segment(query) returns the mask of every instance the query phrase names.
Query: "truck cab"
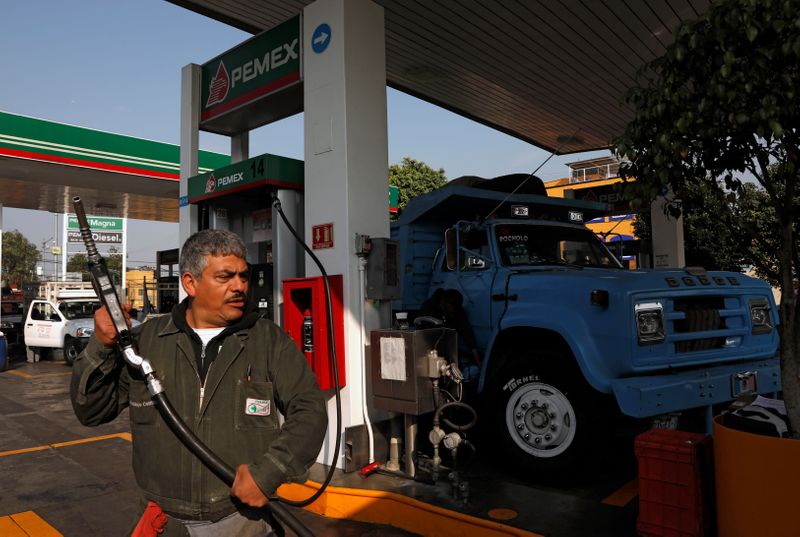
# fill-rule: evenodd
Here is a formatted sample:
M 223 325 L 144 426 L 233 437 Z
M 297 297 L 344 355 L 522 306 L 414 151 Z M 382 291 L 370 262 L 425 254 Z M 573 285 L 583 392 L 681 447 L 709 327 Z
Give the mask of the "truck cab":
M 25 343 L 28 350 L 29 360 L 37 362 L 43 349 L 61 349 L 68 364 L 72 364 L 87 343 L 93 332 L 93 313 L 101 305 L 90 284 L 58 289 L 51 293 L 49 297 L 35 298 L 31 303 L 26 316 L 24 331 Z

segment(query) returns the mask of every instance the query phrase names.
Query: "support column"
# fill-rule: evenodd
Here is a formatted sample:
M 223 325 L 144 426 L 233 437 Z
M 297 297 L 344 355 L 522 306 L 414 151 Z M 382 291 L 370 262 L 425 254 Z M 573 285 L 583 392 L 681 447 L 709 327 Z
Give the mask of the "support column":
M 282 325 L 283 317 L 283 304 L 282 283 L 286 278 L 303 277 L 303 258 L 304 252 L 283 222 L 276 210 L 272 209 L 272 236 L 273 262 L 273 281 L 274 317 L 276 324 Z M 303 200 L 299 193 L 293 190 L 278 190 L 278 197 L 283 211 L 287 219 L 299 234 L 303 235 Z
M 179 249 L 189 236 L 198 230 L 198 211 L 197 206 L 188 204 L 188 178 L 198 174 L 199 162 L 199 133 L 201 66 L 194 64 L 188 64 L 182 68 L 181 75 L 180 149 L 179 222 Z M 183 300 L 186 295 L 184 289 L 179 285 L 179 299 Z
M 333 223 L 333 248 L 315 250 L 329 274 L 342 274 L 344 282 L 345 349 L 338 350 L 346 357 L 347 386 L 342 391 L 343 427 L 362 425 L 364 355 L 361 337 L 362 323 L 366 333 L 378 327 L 376 320 L 366 324 L 359 316 L 358 259 L 355 254 L 355 233 L 378 237 L 389 237 L 388 210 L 386 88 L 384 9 L 377 4 L 362 0 L 318 0 L 304 9 L 303 24 L 305 187 L 305 237 L 311 245 L 312 226 Z M 328 463 L 334 439 L 332 430 L 322 453 L 321 460 Z M 317 267 L 306 257 L 306 275 L 320 274 Z M 329 401 L 329 415 L 334 416 L 335 404 L 332 395 Z M 380 317 L 368 310 L 366 317 L 376 319 Z M 336 466 L 343 467 L 341 455 Z
M 675 218 L 664 212 L 665 204 L 675 196 L 670 191 L 656 198 L 651 205 L 651 230 L 653 249 L 653 255 L 652 264 L 653 268 L 680 268 L 686 266 L 685 257 L 683 223 L 683 216 Z
M 249 158 L 249 131 L 245 131 L 231 137 L 231 164 L 243 161 Z

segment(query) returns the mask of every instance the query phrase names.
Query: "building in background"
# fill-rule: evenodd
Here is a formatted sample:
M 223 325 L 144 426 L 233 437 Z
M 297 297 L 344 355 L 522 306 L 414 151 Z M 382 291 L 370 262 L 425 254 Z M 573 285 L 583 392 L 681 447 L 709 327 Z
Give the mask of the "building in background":
M 153 269 L 146 267 L 142 267 L 126 271 L 127 294 L 125 303 L 129 304 L 138 311 L 157 308 L 157 300 L 158 300 L 155 283 L 156 282 L 155 273 Z
M 545 187 L 549 196 L 595 201 L 609 204 L 614 207 L 614 213 L 610 216 L 598 218 L 587 222 L 587 226 L 597 235 L 620 260 L 630 268 L 643 267 L 640 255 L 640 241 L 635 235 L 633 226 L 637 216 L 631 211 L 629 203 L 615 187 L 621 180 L 618 173 L 620 161 L 612 156 L 592 159 L 567 163 L 571 170 L 570 177 L 547 182 Z

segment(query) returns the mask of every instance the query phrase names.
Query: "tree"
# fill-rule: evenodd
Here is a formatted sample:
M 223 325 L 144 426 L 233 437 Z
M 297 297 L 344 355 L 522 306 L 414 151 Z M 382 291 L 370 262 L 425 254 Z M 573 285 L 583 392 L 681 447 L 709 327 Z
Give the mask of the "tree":
M 110 247 L 107 255 L 104 256 L 107 267 L 115 284 L 120 284 L 121 280 L 122 266 L 122 256 L 115 247 Z M 82 281 L 91 281 L 91 276 L 88 267 L 88 260 L 86 254 L 82 253 L 77 253 L 71 256 L 67 263 L 67 272 L 78 272 L 82 273 Z
M 69 272 L 78 272 L 82 274 L 82 281 L 90 281 L 91 278 L 88 267 L 88 262 L 86 254 L 82 253 L 75 253 L 67 260 L 66 271 Z
M 28 240 L 17 230 L 2 233 L 2 273 L 7 285 L 37 281 L 36 264 L 41 256 L 36 246 Z
M 617 155 L 630 161 L 619 170 L 623 178 L 636 177 L 630 187 L 641 206 L 653 199 L 668 184 L 679 197 L 689 184 L 703 183 L 719 198 L 735 199 L 743 185 L 741 174 L 748 172 L 764 191 L 772 222 L 767 225 L 777 232 L 776 265 L 771 269 L 778 277 L 782 294 L 780 309 L 780 345 L 783 393 L 795 437 L 800 430 L 800 387 L 798 361 L 800 354 L 799 305 L 795 285 L 800 259 L 797 198 L 800 181 L 800 107 L 797 102 L 800 85 L 800 2 L 788 0 L 724 0 L 714 3 L 703 17 L 680 25 L 664 55 L 644 67 L 640 83 L 629 91 L 627 101 L 635 107 L 634 117 L 616 143 Z M 742 227 L 752 248 L 764 248 L 757 228 Z M 678 214 L 682 207 L 673 205 L 668 210 Z
M 754 250 L 747 236 L 740 227 L 752 224 L 764 219 L 759 209 L 763 202 L 763 191 L 753 184 L 745 182 L 736 194 L 736 199 L 733 203 L 727 198 L 721 199 L 703 183 L 688 184 L 681 194 L 680 205 L 683 216 L 685 258 L 687 266 L 701 266 L 709 270 L 740 271 L 744 265 L 765 266 L 774 266 L 774 250 L 764 249 L 760 251 Z M 634 234 L 647 246 L 651 240 L 651 224 L 649 211 L 642 211 L 634 223 Z M 758 268 L 757 273 L 777 286 L 777 280 Z
M 435 170 L 423 162 L 415 160 L 409 157 L 404 157 L 400 163 L 389 166 L 389 184 L 398 187 L 398 212 L 401 213 L 410 199 L 443 186 L 448 182 L 444 169 Z

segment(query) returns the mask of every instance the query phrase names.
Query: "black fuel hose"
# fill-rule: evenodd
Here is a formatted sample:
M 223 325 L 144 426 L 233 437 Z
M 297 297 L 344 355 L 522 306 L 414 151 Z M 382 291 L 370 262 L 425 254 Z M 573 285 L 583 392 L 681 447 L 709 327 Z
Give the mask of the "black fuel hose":
M 229 486 L 232 486 L 235 478 L 235 471 L 204 444 L 184 422 L 171 404 L 165 394 L 161 392 L 153 396 L 152 398 L 163 419 L 180 441 L 213 473 Z M 277 520 L 277 521 L 291 529 L 299 537 L 314 537 L 313 533 L 307 528 L 284 506 L 278 502 L 270 501 L 266 507 Z
M 295 501 L 279 497 L 269 499 L 276 500 L 297 507 L 303 507 L 312 503 L 324 492 L 333 477 L 340 450 L 342 431 L 341 400 L 338 371 L 337 353 L 333 320 L 331 295 L 327 272 L 319 259 L 308 246 L 289 222 L 282 209 L 281 204 L 275 191 L 271 191 L 273 205 L 277 210 L 282 220 L 295 239 L 301 245 L 318 267 L 323 278 L 326 302 L 328 331 L 330 339 L 330 365 L 333 372 L 335 397 L 337 410 L 336 423 L 336 436 L 334 453 L 329 470 L 324 481 L 318 490 L 305 500 Z
M 474 408 L 468 404 L 457 401 L 452 401 L 438 407 L 434 415 L 433 423 L 437 426 L 440 421 L 449 427 L 457 431 L 466 431 L 473 427 L 477 421 L 477 414 Z M 467 410 L 472 416 L 472 420 L 463 425 L 458 425 L 454 423 L 446 418 L 441 416 L 442 412 L 449 408 L 462 408 Z

